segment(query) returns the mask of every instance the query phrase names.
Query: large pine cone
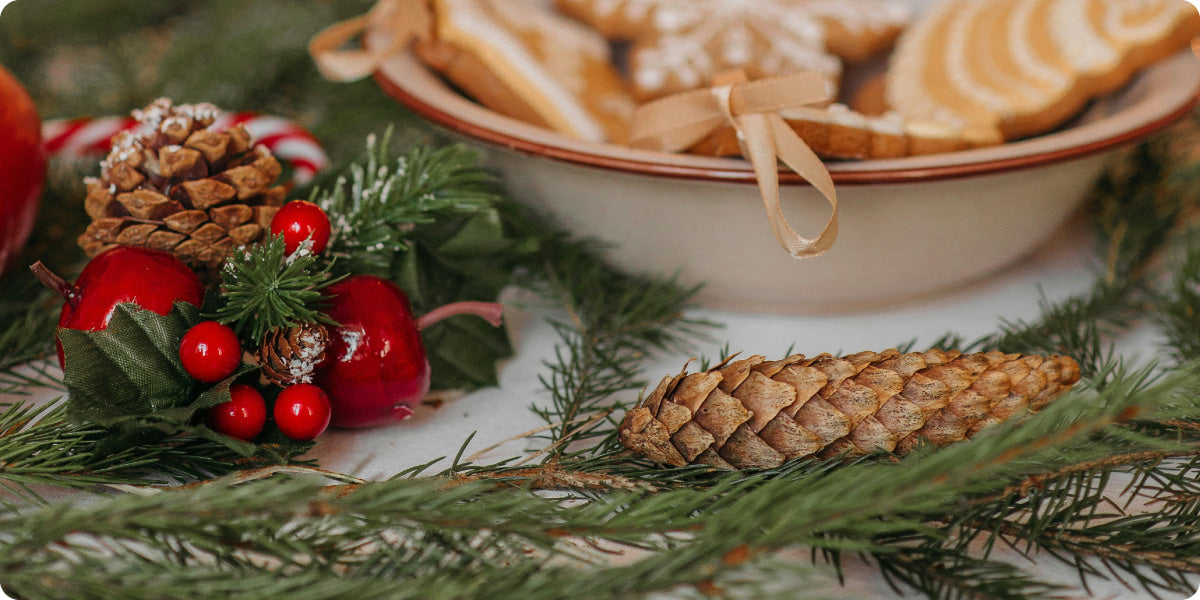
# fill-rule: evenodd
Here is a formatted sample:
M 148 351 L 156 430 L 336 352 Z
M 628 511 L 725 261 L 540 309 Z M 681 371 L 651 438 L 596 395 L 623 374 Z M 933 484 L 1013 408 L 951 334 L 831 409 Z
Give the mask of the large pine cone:
M 668 377 L 624 417 L 618 433 L 623 446 L 657 462 L 677 466 L 698 463 L 727 468 L 772 468 L 790 459 L 812 455 L 863 454 L 878 450 L 906 452 L 924 438 L 939 447 L 962 440 L 1025 410 L 1037 410 L 1070 388 L 1080 378 L 1079 367 L 1074 359 L 988 352 L 966 355 L 938 350 L 905 354 L 892 349 L 881 353 L 863 352 L 839 358 L 824 354 L 810 359 L 797 355 L 776 362 L 757 356 L 724 364 L 706 372 Z
M 301 383 L 311 383 L 317 367 L 324 360 L 329 341 L 329 334 L 325 327 L 317 323 L 305 323 L 291 328 L 281 327 L 273 329 L 265 335 L 256 353 L 256 358 L 265 377 L 277 385 L 284 387 Z
M 132 114 L 149 132 L 141 134 L 122 132 L 113 138 L 111 152 L 101 164 L 101 177 L 87 179 L 86 211 L 93 221 L 77 242 L 90 257 L 116 245 L 138 245 L 168 251 L 195 269 L 216 269 L 236 247 L 259 241 L 284 199 L 285 188 L 273 185 L 281 172 L 281 166 L 266 147 L 254 144 L 248 132 L 239 125 L 220 133 L 208 129 L 221 112 L 210 104 L 173 106 L 165 97 Z

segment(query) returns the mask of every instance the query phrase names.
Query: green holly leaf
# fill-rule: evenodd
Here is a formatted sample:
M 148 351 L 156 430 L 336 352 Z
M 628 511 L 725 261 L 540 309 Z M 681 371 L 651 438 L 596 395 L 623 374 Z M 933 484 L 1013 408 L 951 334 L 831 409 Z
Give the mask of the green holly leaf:
M 89 422 L 111 427 L 126 419 L 187 405 L 192 399 L 195 383 L 183 368 L 178 355 L 179 344 L 185 332 L 200 320 L 199 308 L 180 302 L 165 317 L 130 303 L 116 306 L 106 330 L 86 331 L 62 328 L 58 332 L 65 358 L 64 382 L 69 392 L 68 416 L 78 422 Z

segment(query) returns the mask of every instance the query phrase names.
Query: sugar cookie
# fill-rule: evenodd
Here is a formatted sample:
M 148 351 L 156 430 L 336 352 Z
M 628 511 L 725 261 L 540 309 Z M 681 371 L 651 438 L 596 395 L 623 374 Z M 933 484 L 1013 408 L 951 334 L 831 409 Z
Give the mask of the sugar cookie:
M 628 138 L 628 124 L 635 105 L 611 61 L 609 43 L 593 30 L 549 10 L 531 0 L 433 0 L 435 31 L 431 39 L 417 43 L 417 55 L 473 98 L 497 112 L 555 130 L 586 141 L 624 143 Z
M 842 75 L 842 58 L 860 61 L 890 46 L 909 18 L 905 4 L 891 0 L 556 0 L 561 10 L 590 24 L 612 39 L 633 41 L 629 64 L 635 97 L 645 100 L 705 86 L 715 74 L 733 69 L 744 69 L 751 78 L 767 77 L 814 69 L 825 74 L 834 88 Z
M 885 159 L 957 151 L 1001 143 L 999 138 L 972 138 L 964 131 L 940 123 L 908 121 L 893 113 L 881 116 L 869 116 L 856 112 L 841 104 L 835 104 L 824 108 L 792 108 L 783 110 L 778 113 L 816 154 L 823 158 L 842 159 Z M 707 137 L 688 151 L 697 154 L 727 156 L 741 154 L 737 138 L 732 128 L 724 128 Z

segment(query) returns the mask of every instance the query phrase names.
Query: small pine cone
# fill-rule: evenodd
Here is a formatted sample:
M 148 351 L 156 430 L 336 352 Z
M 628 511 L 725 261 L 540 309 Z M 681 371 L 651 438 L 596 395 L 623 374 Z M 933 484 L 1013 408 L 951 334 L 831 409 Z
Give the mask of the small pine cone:
M 623 446 L 656 462 L 677 466 L 699 463 L 725 468 L 772 468 L 790 459 L 812 455 L 864 454 L 879 450 L 906 453 L 923 438 L 940 447 L 960 441 L 1025 410 L 1036 411 L 1071 387 L 1080 377 L 1078 362 L 1066 356 L 1048 357 L 991 352 L 962 355 L 958 351 L 933 351 L 903 354 L 893 349 L 881 353 L 863 352 L 839 358 L 826 354 L 809 359 L 798 354 L 776 362 L 757 356 L 723 364 L 705 372 L 666 377 L 652 393 L 626 414 L 618 432 Z
M 311 383 L 316 368 L 324 359 L 329 340 L 329 334 L 325 327 L 317 323 L 307 323 L 289 328 L 274 328 L 266 334 L 256 353 L 256 358 L 264 375 L 275 384 L 284 387 L 300 383 Z
M 274 185 L 282 169 L 267 147 L 255 144 L 244 128 L 238 125 L 220 133 L 209 129 L 221 112 L 209 104 L 174 106 L 168 99 L 160 99 L 133 114 L 149 132 L 140 135 L 124 131 L 113 138 L 111 152 L 101 164 L 101 177 L 87 179 L 84 207 L 93 221 L 77 241 L 90 257 L 117 245 L 136 245 L 167 251 L 196 270 L 216 270 L 236 248 L 261 240 L 284 197 L 284 187 Z

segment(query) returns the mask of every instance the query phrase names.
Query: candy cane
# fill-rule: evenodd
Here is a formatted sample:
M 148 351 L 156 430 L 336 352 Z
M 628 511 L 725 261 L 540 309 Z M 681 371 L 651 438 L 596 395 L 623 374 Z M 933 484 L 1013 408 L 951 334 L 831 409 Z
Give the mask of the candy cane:
M 209 128 L 219 131 L 241 124 L 254 139 L 269 149 L 277 158 L 290 164 L 294 170 L 294 181 L 301 184 L 311 180 L 317 172 L 329 166 L 329 159 L 315 137 L 294 122 L 279 117 L 248 113 L 223 113 Z M 136 119 L 119 117 L 85 118 L 45 121 L 42 132 L 48 154 L 81 157 L 105 154 L 109 151 L 112 137 L 121 131 L 136 130 L 142 126 Z

